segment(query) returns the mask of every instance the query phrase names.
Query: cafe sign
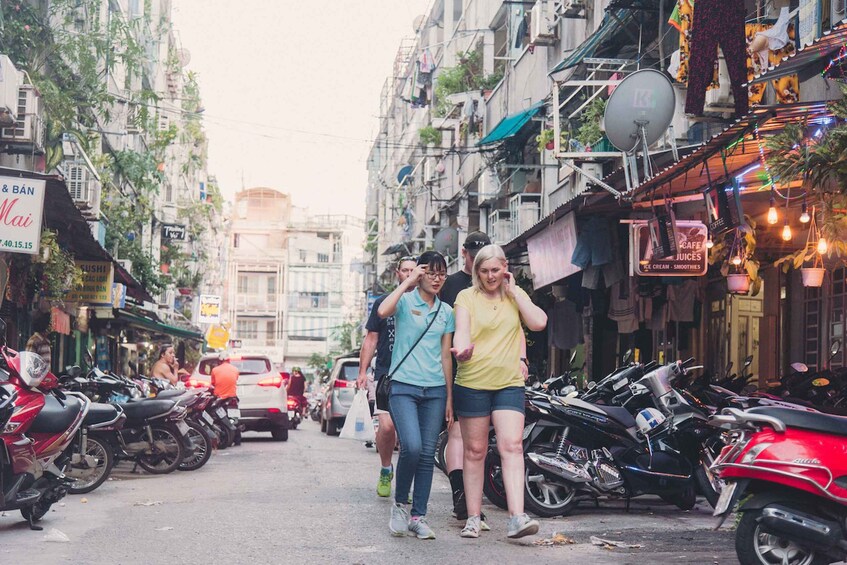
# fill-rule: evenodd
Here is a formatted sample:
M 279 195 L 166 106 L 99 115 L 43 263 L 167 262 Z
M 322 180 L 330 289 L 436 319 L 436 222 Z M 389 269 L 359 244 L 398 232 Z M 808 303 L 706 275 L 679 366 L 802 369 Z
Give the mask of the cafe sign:
M 83 285 L 79 289 L 73 290 L 66 297 L 67 302 L 80 302 L 94 304 L 113 304 L 114 265 L 110 262 L 104 261 L 75 261 L 76 266 L 83 271 Z
M 38 254 L 41 235 L 43 208 L 46 186 L 46 182 L 42 180 L 13 177 L 0 176 L 0 252 L 7 252 L 29 254 Z
M 661 258 L 654 255 L 652 242 L 656 238 L 651 238 L 650 225 L 645 222 L 631 224 L 630 249 L 634 274 L 642 276 L 701 276 L 706 274 L 708 267 L 708 250 L 706 246 L 708 234 L 705 224 L 695 221 L 676 221 L 677 247 L 676 254 L 669 257 Z

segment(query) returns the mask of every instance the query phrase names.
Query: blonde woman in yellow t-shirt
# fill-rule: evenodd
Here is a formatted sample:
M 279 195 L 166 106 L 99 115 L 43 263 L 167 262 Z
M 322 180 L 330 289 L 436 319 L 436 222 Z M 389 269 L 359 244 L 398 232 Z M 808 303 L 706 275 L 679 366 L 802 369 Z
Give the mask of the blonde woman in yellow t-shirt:
M 473 265 L 473 286 L 459 293 L 455 302 L 456 327 L 453 352 L 459 362 L 453 393 L 455 412 L 459 419 L 464 445 L 464 483 L 468 514 L 462 537 L 477 538 L 479 534 L 485 458 L 487 450 L 490 422 L 494 424 L 509 510 L 508 537 L 517 538 L 537 533 L 539 524 L 524 513 L 523 503 L 524 481 L 524 463 L 522 447 L 522 434 L 524 427 L 524 395 L 525 365 L 522 321 L 532 332 L 545 329 L 548 316 L 516 285 L 501 247 L 489 244 L 478 252 Z

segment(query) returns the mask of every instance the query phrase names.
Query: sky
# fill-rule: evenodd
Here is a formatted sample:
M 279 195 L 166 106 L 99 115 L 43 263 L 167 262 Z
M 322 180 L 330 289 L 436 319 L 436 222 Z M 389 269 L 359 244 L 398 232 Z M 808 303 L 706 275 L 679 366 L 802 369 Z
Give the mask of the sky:
M 174 28 L 183 47 L 191 53 L 186 69 L 197 73 L 203 102 L 205 127 L 209 140 L 209 172 L 218 178 L 224 197 L 230 200 L 242 187 L 269 186 L 291 195 L 294 206 L 307 207 L 311 213 L 344 213 L 364 218 L 367 181 L 366 159 L 378 125 L 379 99 L 383 83 L 391 73 L 393 60 L 402 38 L 414 36 L 413 19 L 425 11 L 429 0 L 328 0 L 321 2 L 286 0 L 174 0 L 173 5 Z

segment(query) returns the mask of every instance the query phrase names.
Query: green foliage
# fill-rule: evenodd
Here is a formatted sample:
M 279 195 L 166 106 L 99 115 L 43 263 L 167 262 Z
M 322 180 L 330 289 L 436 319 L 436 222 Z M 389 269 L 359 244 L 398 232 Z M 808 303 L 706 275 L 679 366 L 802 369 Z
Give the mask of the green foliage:
M 547 148 L 547 144 L 554 141 L 555 137 L 555 133 L 553 129 L 542 129 L 540 133 L 536 138 L 537 145 L 537 149 L 539 153 L 543 153 Z
M 584 109 L 580 117 L 580 126 L 575 136 L 575 138 L 587 147 L 592 145 L 602 139 L 603 133 L 600 126 L 604 115 L 607 100 L 597 97 Z
M 307 367 L 311 368 L 316 376 L 321 379 L 328 377 L 331 371 L 331 366 L 333 358 L 330 354 L 313 353 L 306 363 Z
M 442 132 L 439 130 L 431 126 L 425 126 L 419 130 L 420 143 L 423 146 L 433 145 L 440 146 L 442 142 Z
M 737 274 L 746 273 L 751 281 L 750 294 L 755 297 L 760 291 L 762 284 L 762 280 L 759 276 L 760 264 L 755 254 L 757 244 L 756 231 L 756 223 L 750 217 L 745 215 L 743 224 L 714 241 L 714 245 L 709 254 L 709 265 L 720 265 L 721 275 L 726 276 L 731 273 Z M 739 254 L 742 260 L 740 265 L 735 265 L 730 260 Z
M 434 90 L 435 105 L 434 110 L 435 115 L 441 117 L 445 116 L 452 106 L 447 99 L 448 95 L 477 90 L 491 90 L 502 80 L 503 76 L 502 70 L 486 76 L 483 71 L 482 64 L 482 49 L 480 45 L 475 50 L 465 53 L 458 53 L 459 62 L 458 66 L 441 69 L 435 81 Z
M 60 298 L 70 291 L 82 286 L 84 273 L 75 263 L 73 254 L 61 248 L 58 242 L 56 231 L 44 229 L 41 235 L 41 256 L 48 258 L 41 266 L 38 278 L 40 292 L 46 297 L 56 299 Z

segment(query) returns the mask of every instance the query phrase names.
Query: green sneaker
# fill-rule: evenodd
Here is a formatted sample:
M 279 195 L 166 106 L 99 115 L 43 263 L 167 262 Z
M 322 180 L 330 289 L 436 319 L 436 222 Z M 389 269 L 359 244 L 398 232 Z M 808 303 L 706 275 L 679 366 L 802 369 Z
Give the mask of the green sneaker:
M 393 469 L 382 469 L 378 480 L 377 491 L 378 496 L 383 497 L 390 497 L 391 493 L 391 485 L 394 474 Z

